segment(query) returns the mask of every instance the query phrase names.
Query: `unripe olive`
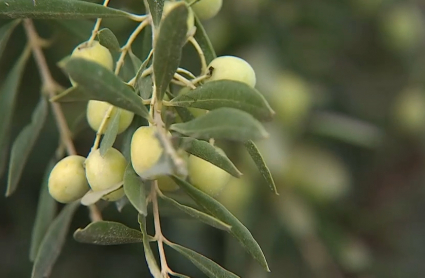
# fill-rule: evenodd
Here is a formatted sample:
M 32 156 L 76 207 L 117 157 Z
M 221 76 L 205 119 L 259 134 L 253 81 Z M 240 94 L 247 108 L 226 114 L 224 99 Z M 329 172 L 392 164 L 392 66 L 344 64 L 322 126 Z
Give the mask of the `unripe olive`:
M 70 57 L 77 58 L 81 58 L 86 59 L 90 61 L 95 62 L 110 70 L 114 69 L 113 68 L 113 59 L 111 54 L 107 48 L 103 46 L 97 41 L 93 41 L 90 47 L 86 42 L 82 43 L 75 48 L 72 53 Z M 76 83 L 71 79 L 72 86 Z
M 393 112 L 394 123 L 399 131 L 408 134 L 412 135 L 416 135 L 423 134 L 425 130 L 425 90 L 420 87 L 408 87 L 400 92 L 396 98 L 394 103 Z
M 155 134 L 157 129 L 153 126 L 142 126 L 135 131 L 132 138 L 131 143 L 131 160 L 133 168 L 138 175 L 142 176 L 144 172 L 152 167 L 157 163 L 163 152 L 163 149 L 158 139 Z
M 112 202 L 116 201 L 120 199 L 125 195 L 124 189 L 125 188 L 121 187 L 120 188 L 102 197 L 102 199 L 107 201 Z
M 188 159 L 188 171 L 190 180 L 193 185 L 202 191 L 213 197 L 217 196 L 225 187 L 229 182 L 231 178 L 231 175 L 225 171 L 211 163 L 196 156 L 190 155 Z M 221 149 L 217 148 L 218 151 L 224 153 Z
M 127 163 L 123 155 L 117 150 L 113 148 L 109 148 L 102 158 L 99 149 L 92 151 L 87 158 L 85 163 L 86 169 L 86 176 L 90 186 L 93 191 L 98 191 L 105 190 L 114 186 L 123 181 L 123 178 Z
M 157 179 L 159 188 L 161 191 L 170 192 L 175 191 L 180 188 L 179 187 L 170 176 L 161 176 Z
M 178 2 L 165 1 L 164 4 L 163 10 L 162 19 L 164 19 L 168 13 L 172 10 L 173 6 L 177 4 Z M 189 8 L 188 10 L 189 10 L 187 21 L 188 31 L 194 27 L 194 15 L 192 9 Z
M 222 0 L 201 0 L 193 5 L 192 4 L 192 8 L 195 13 L 199 18 L 199 19 L 206 20 L 211 18 L 218 14 L 218 13 L 221 9 L 222 5 Z
M 242 82 L 247 84 L 252 87 L 255 87 L 256 81 L 256 77 L 255 72 L 248 62 L 240 58 L 232 56 L 222 56 L 216 58 L 209 64 L 208 68 L 211 72 L 211 76 L 206 80 L 206 82 L 218 80 L 232 80 Z
M 90 126 L 93 130 L 98 131 L 99 128 L 102 122 L 103 118 L 111 105 L 106 102 L 94 100 L 89 100 L 86 113 L 87 120 Z M 120 110 L 120 117 L 119 121 L 118 134 L 123 132 L 128 128 L 132 121 L 135 114 L 125 109 L 114 107 L 109 120 Z
M 84 164 L 85 158 L 81 156 L 76 155 L 72 155 L 65 158 L 58 162 L 52 170 L 49 177 L 48 182 L 48 186 L 49 192 L 52 197 L 59 202 L 63 203 L 67 203 L 72 202 L 81 198 L 90 190 L 85 174 Z

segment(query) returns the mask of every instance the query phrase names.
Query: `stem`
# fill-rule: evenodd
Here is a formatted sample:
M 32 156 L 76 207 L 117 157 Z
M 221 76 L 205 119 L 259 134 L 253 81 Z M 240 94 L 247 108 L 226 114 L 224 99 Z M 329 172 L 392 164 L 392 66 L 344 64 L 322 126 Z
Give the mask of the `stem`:
M 178 73 L 175 73 L 174 76 L 175 79 L 183 84 L 188 87 L 192 89 L 196 89 L 196 85 L 195 87 L 191 82 L 192 81 L 190 81 Z
M 96 136 L 94 144 L 92 148 L 92 150 L 94 150 L 98 149 L 100 142 L 101 137 L 102 135 L 105 131 L 107 127 L 108 121 L 113 113 L 114 107 L 113 105 L 110 105 L 105 113 L 101 123 L 96 133 Z
M 193 45 L 199 56 L 201 61 L 201 75 L 203 75 L 207 73 L 207 65 L 205 55 L 202 49 L 197 41 L 192 37 L 190 37 L 189 40 L 189 42 Z
M 91 36 L 88 41 L 88 45 L 90 46 L 94 40 L 97 34 L 101 24 L 102 18 L 97 18 L 94 28 L 93 28 Z M 103 4 L 105 7 L 108 5 L 110 0 L 105 0 Z
M 32 20 L 30 19 L 24 19 L 24 26 L 38 69 L 39 69 L 43 88 L 46 91 L 50 98 L 54 97 L 59 87 L 53 78 L 48 67 L 46 60 L 39 43 L 40 39 L 37 33 Z M 62 141 L 65 146 L 68 155 L 78 155 L 72 140 L 71 132 L 68 125 L 60 104 L 51 101 L 50 103 Z M 95 205 L 89 206 L 91 222 L 102 220 L 102 217 L 100 212 Z

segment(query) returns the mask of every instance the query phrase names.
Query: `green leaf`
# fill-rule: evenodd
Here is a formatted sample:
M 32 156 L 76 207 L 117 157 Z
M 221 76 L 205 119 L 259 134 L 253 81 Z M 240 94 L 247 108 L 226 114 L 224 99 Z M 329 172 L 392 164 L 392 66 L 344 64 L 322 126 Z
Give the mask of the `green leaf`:
M 193 120 L 195 118 L 191 112 L 186 108 L 182 107 L 174 107 L 174 108 L 179 116 L 182 120 L 183 122 L 187 122 Z
M 217 57 L 214 49 L 211 42 L 201 22 L 197 16 L 195 14 L 195 20 L 196 32 L 193 38 L 197 41 L 201 48 L 205 56 L 206 61 L 207 65 L 213 60 Z
M 32 263 L 35 259 L 41 243 L 50 225 L 54 219 L 56 212 L 56 202 L 50 195 L 48 191 L 48 179 L 51 171 L 55 165 L 56 159 L 52 159 L 48 165 L 44 174 L 39 196 L 37 210 L 34 225 L 32 231 L 30 251 L 30 260 Z
M 94 24 L 95 23 L 89 20 L 71 20 L 66 20 L 60 19 L 58 20 L 54 20 L 55 24 L 56 25 L 65 30 L 69 33 L 73 35 L 82 40 L 86 40 L 90 37 Z
M 192 107 L 211 110 L 223 107 L 235 108 L 249 113 L 260 120 L 271 120 L 274 114 L 274 112 L 260 92 L 244 83 L 230 80 L 220 80 L 218 81 L 209 82 L 185 94 L 181 94 L 171 101 L 171 105 L 183 107 Z
M 231 227 L 227 224 L 205 213 L 188 206 L 183 205 L 179 203 L 173 199 L 168 197 L 163 194 L 158 195 L 167 203 L 175 207 L 185 213 L 204 223 L 221 230 L 230 231 Z
M 263 158 L 260 152 L 254 142 L 250 141 L 245 142 L 245 144 L 247 150 L 263 177 L 272 191 L 277 195 L 279 195 L 274 181 L 272 175 Z
M 188 259 L 198 268 L 206 275 L 211 278 L 235 278 L 240 277 L 235 274 L 225 269 L 218 264 L 206 257 L 192 250 L 182 246 L 166 241 L 165 243 L 173 249 Z
M 107 221 L 98 221 L 90 224 L 83 229 L 77 229 L 73 235 L 75 240 L 81 243 L 85 243 L 101 245 L 115 245 L 135 243 L 143 243 L 143 234 L 139 231 L 128 227 L 123 224 L 117 222 Z
M 66 19 L 89 18 L 125 17 L 129 17 L 129 14 L 120 10 L 115 9 L 103 6 L 103 5 L 82 1 L 68 0 L 36 0 L 36 5 L 33 1 L 23 0 L 0 0 L 0 16 L 6 16 L 12 18 L 23 18 L 46 19 Z
M 98 35 L 99 43 L 107 48 L 112 51 L 120 52 L 121 50 L 118 40 L 112 31 L 108 28 L 104 28 L 100 30 L 97 35 Z
M 100 145 L 100 153 L 102 157 L 106 154 L 106 153 L 113 145 L 116 139 L 118 132 L 121 113 L 121 110 L 117 109 L 118 108 L 113 108 L 114 111 L 112 113 L 112 117 L 109 122 L 107 127 L 103 138 Z
M 242 174 L 225 154 L 217 151 L 216 147 L 212 146 L 210 143 L 192 138 L 182 138 L 182 145 L 185 150 L 189 153 L 193 155 L 203 159 L 211 163 L 224 170 L 238 179 Z
M 267 138 L 268 134 L 260 122 L 247 113 L 233 108 L 220 108 L 210 112 L 191 121 L 184 123 L 178 123 L 171 125 L 170 129 L 185 135 L 201 139 L 208 139 L 212 138 L 219 139 L 226 139 L 245 142 L 245 141 L 259 139 Z
M 22 20 L 14 20 L 9 22 L 2 27 L 0 29 L 0 57 L 1 57 L 3 53 L 7 43 L 12 33 L 15 28 L 21 21 Z
M 145 186 L 142 180 L 135 172 L 130 162 L 126 169 L 124 176 L 124 191 L 130 202 L 139 213 L 147 217 L 147 210 L 146 193 Z
M 159 26 L 161 19 L 163 11 L 164 4 L 164 0 L 148 0 L 149 9 L 152 16 L 153 21 L 155 26 Z
M 31 123 L 28 125 L 20 132 L 12 146 L 10 162 L 9 161 L 8 183 L 6 193 L 7 197 L 11 195 L 17 188 L 19 181 L 26 163 L 29 155 L 42 129 L 48 113 L 48 105 L 46 100 L 42 97 L 34 111 L 32 116 Z
M 128 54 L 132 62 L 133 66 L 134 72 L 137 73 L 141 67 L 143 63 L 131 50 L 128 53 Z
M 26 63 L 30 55 L 31 51 L 29 47 L 26 48 L 14 66 L 9 72 L 0 88 L 0 147 L 2 151 L 5 155 L 0 159 L 5 159 L 7 153 L 5 149 L 8 145 L 9 133 L 10 126 L 15 105 L 16 98 L 18 94 L 18 90 L 25 68 Z M 0 49 L 1 47 L 1 43 L 3 43 L 4 37 L 0 44 Z M 0 50 L 0 56 L 1 54 L 1 49 Z
M 52 268 L 58 257 L 65 242 L 66 236 L 73 216 L 76 210 L 79 206 L 79 202 L 77 201 L 66 205 L 64 208 L 51 224 L 41 244 L 34 263 L 32 273 L 32 278 L 43 278 L 49 276 Z
M 150 246 L 150 238 L 146 230 L 146 220 L 144 216 L 139 214 L 138 216 L 138 220 L 143 237 L 144 252 L 148 267 L 151 273 L 154 278 L 162 278 L 161 270 L 159 268 L 157 262 Z
M 184 2 L 180 2 L 175 4 L 172 10 L 167 15 L 161 23 L 161 24 L 155 45 L 155 50 L 153 56 L 153 63 L 154 81 L 157 92 L 157 99 L 162 100 L 165 92 L 175 73 L 180 63 L 182 53 L 182 49 L 186 41 L 186 36 L 188 29 L 187 23 L 188 13 L 188 8 Z
M 67 90 L 53 99 L 53 101 L 75 101 L 78 97 L 78 100 L 84 101 L 92 99 L 105 101 L 113 105 L 133 112 L 145 118 L 149 118 L 149 113 L 147 109 L 143 104 L 141 99 L 131 90 L 131 87 L 126 84 L 116 76 L 113 72 L 94 62 L 79 58 L 71 58 L 60 62 L 60 66 L 78 83 L 78 86 Z
M 143 73 L 146 69 L 151 59 L 151 57 L 147 57 L 145 61 L 141 64 L 137 71 L 136 78 L 136 90 L 140 96 L 144 99 L 148 99 L 152 96 L 153 88 L 152 76 L 150 74 L 146 76 L 142 76 Z
M 222 221 L 226 223 L 232 227 L 230 232 L 252 256 L 259 262 L 261 266 L 268 271 L 270 271 L 263 253 L 260 247 L 253 237 L 249 230 L 219 202 L 210 196 L 203 192 L 176 176 L 173 176 L 173 180 L 200 206 L 202 207 L 213 216 Z
M 122 185 L 123 183 L 121 182 L 107 189 L 99 191 L 95 191 L 89 190 L 81 199 L 81 204 L 85 206 L 88 206 L 94 204 L 98 201 L 104 196 L 119 189 Z

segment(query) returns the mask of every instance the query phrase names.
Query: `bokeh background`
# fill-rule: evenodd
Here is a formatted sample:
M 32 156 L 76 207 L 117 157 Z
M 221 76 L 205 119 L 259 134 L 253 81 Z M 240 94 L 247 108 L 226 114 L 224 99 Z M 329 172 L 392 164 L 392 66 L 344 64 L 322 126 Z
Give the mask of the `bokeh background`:
M 264 183 L 247 154 L 238 145 L 221 143 L 244 174 L 243 179 L 233 181 L 218 198 L 248 227 L 263 248 L 272 272 L 267 274 L 245 252 L 231 236 L 199 223 L 166 208 L 162 211 L 164 234 L 172 240 L 206 255 L 242 277 L 425 277 L 425 220 L 422 215 L 425 210 L 425 52 L 424 44 L 425 24 L 423 0 L 234 0 L 225 2 L 219 15 L 204 24 L 219 55 L 235 55 L 244 58 L 255 68 L 258 80 L 257 88 L 265 95 L 277 113 L 274 121 L 266 125 L 271 135 L 269 140 L 258 143 L 274 176 L 280 195 L 273 195 Z M 29 277 L 32 265 L 27 257 L 41 181 L 46 164 L 56 149 L 58 138 L 53 119 L 50 118 L 28 162 L 17 192 L 11 197 L 0 200 L 0 277 Z M 141 245 L 102 247 L 77 243 L 72 238 L 72 231 L 88 224 L 87 210 L 81 206 L 73 221 L 68 239 L 52 273 L 52 277 L 149 277 Z M 92 22 L 72 22 L 80 34 L 86 32 L 86 37 L 79 37 L 56 21 L 36 21 L 37 29 L 43 37 L 52 39 L 52 47 L 45 51 L 54 76 L 66 88 L 70 83 L 55 64 L 89 35 Z M 12 140 L 30 120 L 31 113 L 39 96 L 40 83 L 35 64 L 31 59 L 27 66 L 13 118 Z M 17 27 L 0 62 L 0 83 L 24 48 L 25 36 L 22 27 Z M 113 204 L 103 209 L 104 217 L 137 228 L 136 212 L 129 205 L 120 213 Z M 167 249 L 167 257 L 172 269 L 196 277 L 204 277 L 191 264 L 172 250 Z M 95 134 L 81 120 L 75 142 L 80 154 L 87 156 Z M 114 31 L 123 44 L 135 24 L 126 20 L 105 20 L 104 25 Z M 112 6 L 139 13 L 144 10 L 140 1 L 111 1 Z M 84 112 L 84 104 L 66 104 L 64 108 L 71 123 Z M 191 49 L 186 49 L 184 65 L 191 69 L 199 69 L 199 63 Z M 3 173 L 0 183 L 0 189 L 5 192 L 7 175 Z M 138 40 L 134 48 L 135 52 L 143 42 Z M 0 26 L 7 21 L 0 18 Z

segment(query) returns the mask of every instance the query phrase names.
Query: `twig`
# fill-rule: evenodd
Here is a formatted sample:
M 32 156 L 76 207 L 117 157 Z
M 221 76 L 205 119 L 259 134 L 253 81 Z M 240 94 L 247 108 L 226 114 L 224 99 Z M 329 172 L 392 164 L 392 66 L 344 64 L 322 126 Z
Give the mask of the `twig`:
M 94 40 L 97 34 L 101 24 L 102 18 L 97 18 L 94 28 L 93 28 L 91 36 L 88 41 L 88 45 L 90 46 Z M 105 0 L 103 4 L 105 7 L 108 5 L 110 0 Z
M 200 58 L 201 62 L 201 75 L 202 75 L 206 74 L 208 69 L 207 70 L 207 65 L 205 55 L 202 49 L 197 41 L 192 37 L 190 37 L 189 40 L 189 42 L 193 45 L 197 52 Z

